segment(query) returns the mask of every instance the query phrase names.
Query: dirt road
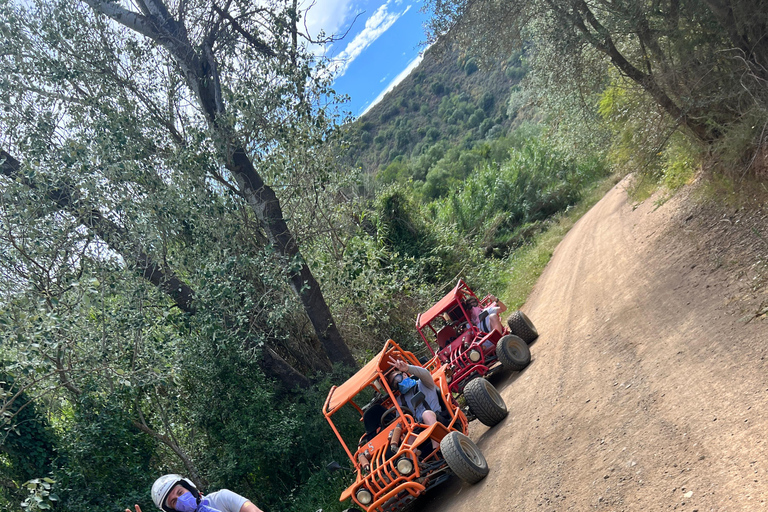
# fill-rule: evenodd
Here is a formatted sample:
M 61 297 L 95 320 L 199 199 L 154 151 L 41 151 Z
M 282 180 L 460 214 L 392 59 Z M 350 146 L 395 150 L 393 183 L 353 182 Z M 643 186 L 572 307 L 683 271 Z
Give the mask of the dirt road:
M 659 206 L 652 199 L 632 206 L 621 182 L 584 216 L 562 241 L 524 308 L 542 334 L 531 346 L 533 361 L 526 370 L 493 378 L 510 410 L 510 416 L 491 430 L 473 421 L 470 434 L 485 453 L 492 472 L 482 481 L 471 487 L 454 478 L 419 502 L 421 511 L 641 511 L 674 510 L 697 511 L 768 511 L 768 321 L 765 314 L 768 298 L 764 284 L 768 248 L 765 210 L 701 209 L 684 193 Z

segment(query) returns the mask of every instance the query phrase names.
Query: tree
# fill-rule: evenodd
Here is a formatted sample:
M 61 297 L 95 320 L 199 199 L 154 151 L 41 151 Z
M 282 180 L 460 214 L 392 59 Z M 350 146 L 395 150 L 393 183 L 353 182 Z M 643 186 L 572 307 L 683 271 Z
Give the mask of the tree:
M 265 182 L 253 164 L 251 153 L 241 135 L 237 133 L 237 124 L 231 117 L 236 114 L 227 103 L 226 89 L 222 85 L 225 78 L 235 82 L 237 62 L 229 55 L 248 52 L 267 60 L 268 64 L 277 64 L 277 71 L 283 73 L 283 85 L 291 95 L 283 99 L 287 106 L 306 111 L 305 84 L 309 70 L 298 45 L 299 17 L 295 1 L 284 6 L 282 11 L 259 16 L 261 9 L 250 10 L 247 4 L 231 6 L 232 11 L 224 11 L 215 4 L 198 6 L 180 4 L 176 19 L 161 0 L 148 0 L 139 3 L 141 12 L 130 11 L 114 3 L 100 0 L 84 0 L 97 12 L 140 34 L 164 48 L 177 66 L 207 123 L 211 139 L 217 147 L 218 158 L 237 183 L 237 191 L 255 212 L 275 250 L 293 267 L 288 274 L 291 285 L 301 301 L 330 360 L 355 367 L 355 360 L 340 336 L 318 284 L 301 254 L 297 243 L 286 223 L 276 194 Z M 269 23 L 267 37 L 273 38 L 271 47 L 259 32 L 261 23 Z M 230 83 L 228 88 L 233 89 L 246 84 Z M 193 20 L 199 21 L 199 26 L 186 26 Z
M 14 362 L 2 368 L 14 376 L 29 396 L 16 392 L 0 398 L 1 412 L 15 415 L 20 406 L 31 411 L 30 399 L 52 404 L 57 418 L 73 418 L 63 429 L 69 464 L 58 470 L 57 480 L 77 488 L 85 484 L 95 492 L 65 493 L 68 510 L 87 510 L 122 489 L 136 493 L 131 486 L 117 485 L 127 479 L 135 486 L 143 482 L 149 473 L 137 463 L 147 459 L 148 443 L 137 436 L 139 430 L 164 446 L 166 463 L 204 484 L 206 473 L 199 469 L 201 434 L 189 428 L 211 414 L 211 401 L 205 400 L 207 367 L 225 370 L 211 352 L 224 350 L 230 358 L 244 360 L 247 371 L 229 377 L 241 384 L 246 378 L 252 387 L 231 399 L 252 404 L 256 395 L 272 409 L 276 407 L 275 394 L 248 356 L 259 336 L 244 333 L 242 316 L 249 311 L 240 305 L 240 297 L 263 295 L 246 289 L 247 281 L 232 278 L 246 265 L 225 268 L 199 257 L 195 260 L 216 272 L 206 278 L 213 282 L 217 274 L 226 276 L 227 282 L 196 287 L 194 309 L 173 308 L 139 266 L 130 265 L 132 251 L 125 249 L 126 273 L 112 256 L 81 251 L 76 259 L 69 256 L 83 241 L 94 240 L 93 232 L 103 227 L 97 222 L 86 223 L 78 216 L 93 211 L 81 195 L 76 204 L 51 200 L 68 196 L 62 186 L 30 186 L 31 167 L 20 164 L 6 154 L 2 173 L 16 178 L 4 182 L 0 244 L 5 248 L 0 266 L 3 272 L 2 307 L 3 356 Z M 219 218 L 213 229 L 228 232 L 236 219 Z M 199 418 L 190 417 L 189 403 L 205 399 Z M 298 383 L 294 374 L 285 383 L 285 388 Z M 274 352 L 265 345 L 259 350 L 265 357 Z M 195 206 L 210 215 L 208 205 L 202 202 Z M 132 249 L 131 245 L 119 239 L 116 247 Z M 230 396 L 232 391 L 223 386 L 220 395 Z M 114 454 L 116 445 L 131 447 Z M 270 369 L 262 361 L 261 370 Z M 14 290 L 13 282 L 23 285 Z M 136 472 L 145 476 L 135 480 Z M 98 249 L 86 243 L 92 252 Z
M 616 69 L 620 75 L 647 95 L 675 126 L 681 126 L 703 143 L 711 144 L 721 138 L 725 129 L 740 119 L 750 104 L 765 110 L 764 82 L 766 69 L 766 13 L 761 1 L 713 1 L 672 0 L 660 2 L 601 2 L 585 0 L 542 0 L 530 1 L 459 0 L 446 2 L 430 2 L 433 12 L 432 37 L 458 38 L 472 47 L 479 56 L 520 48 L 525 39 L 532 41 L 533 74 L 543 83 L 568 82 L 574 91 L 596 90 L 604 86 L 606 63 Z M 746 70 L 756 79 L 739 81 Z
M 4 135 L 0 157 L 0 259 L 1 359 L 12 362 L 2 368 L 25 394 L 2 396 L 1 411 L 15 414 L 13 396 L 26 397 L 50 408 L 70 447 L 87 438 L 79 453 L 70 452 L 73 466 L 52 468 L 79 486 L 95 474 L 127 478 L 117 471 L 100 471 L 96 464 L 120 464 L 99 436 L 99 429 L 120 430 L 120 444 L 154 471 L 173 468 L 202 483 L 215 470 L 201 454 L 208 436 L 204 404 L 190 414 L 195 392 L 207 391 L 208 371 L 224 361 L 221 352 L 238 361 L 251 387 L 226 398 L 248 405 L 250 414 L 269 409 L 271 420 L 298 399 L 289 389 L 308 385 L 334 362 L 354 364 L 299 246 L 324 221 L 316 214 L 291 211 L 299 201 L 332 202 L 336 197 L 316 197 L 335 179 L 323 147 L 334 138 L 335 124 L 317 104 L 327 87 L 321 64 L 315 64 L 300 45 L 295 4 L 275 4 L 268 9 L 230 1 L 225 9 L 193 2 L 174 6 L 173 17 L 161 2 L 140 2 L 140 12 L 121 10 L 119 3 L 21 2 L 0 2 L 4 51 L 0 61 L 0 126 Z M 151 36 L 138 35 L 105 15 L 103 10 Z M 216 389 L 225 396 L 237 382 Z M 86 499 L 76 507 L 69 501 L 72 510 L 89 508 Z
M 133 269 L 142 277 L 167 294 L 181 311 L 192 314 L 197 310 L 194 304 L 195 291 L 168 268 L 156 262 L 135 240 L 131 240 L 126 230 L 109 219 L 82 197 L 77 189 L 62 182 L 54 185 L 44 183 L 43 197 L 53 206 L 71 214 L 79 225 L 89 229 L 92 235 L 97 236 L 127 261 L 133 260 Z M 265 345 L 263 352 L 265 371 L 289 387 L 297 385 L 305 386 L 309 384 L 305 377 L 293 368 L 271 348 Z M 0 149 L 0 170 L 6 177 L 11 178 L 36 191 L 43 185 L 22 174 L 20 162 L 4 151 Z M 57 367 L 63 376 L 62 361 L 57 360 Z M 68 380 L 63 378 L 63 384 L 67 384 Z
M 191 160 L 205 171 L 194 178 L 214 181 L 253 210 L 270 245 L 286 267 L 286 278 L 299 298 L 330 361 L 355 366 L 354 360 L 339 334 L 319 287 L 300 251 L 298 242 L 286 223 L 275 191 L 263 181 L 262 173 L 286 172 L 292 165 L 283 145 L 295 137 L 298 143 L 316 144 L 328 136 L 329 122 L 311 103 L 325 91 L 323 83 L 312 80 L 311 74 L 320 71 L 299 45 L 298 13 L 290 2 L 267 11 L 233 3 L 226 12 L 214 5 L 181 4 L 174 18 L 163 2 L 141 2 L 141 13 L 122 8 L 119 4 L 92 1 L 93 16 L 83 4 L 41 4 L 33 11 L 6 6 L 8 24 L 6 32 L 14 35 L 15 52 L 5 56 L 5 102 L 19 101 L 43 117 L 49 112 L 48 125 L 37 125 L 40 146 L 54 133 L 66 130 L 69 143 L 77 148 L 83 136 L 91 137 L 111 123 L 112 137 L 100 137 L 100 158 L 112 160 L 113 165 L 155 165 L 155 180 L 170 169 L 187 172 Z M 322 128 L 313 135 L 302 133 L 301 126 L 316 122 Z M 9 131 L 14 137 L 32 135 L 23 125 Z M 40 29 L 21 21 L 31 14 L 38 16 Z M 109 20 L 113 19 L 141 35 L 139 39 Z M 255 97 L 251 91 L 264 91 L 263 97 Z M 35 59 L 22 60 L 31 53 Z M 30 153 L 21 146 L 19 153 Z

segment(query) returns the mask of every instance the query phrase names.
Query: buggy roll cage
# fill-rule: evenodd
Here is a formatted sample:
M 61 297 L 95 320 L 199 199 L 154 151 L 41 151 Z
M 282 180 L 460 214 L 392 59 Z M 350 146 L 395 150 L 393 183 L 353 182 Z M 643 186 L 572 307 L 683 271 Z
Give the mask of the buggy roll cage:
M 450 423 L 447 428 L 462 428 L 456 423 L 465 424 L 466 418 L 459 408 L 447 406 L 456 402 L 447 386 L 441 386 L 437 382 L 440 378 L 445 379 L 443 372 L 437 372 L 441 369 L 438 358 L 434 358 L 424 365 L 420 363 L 413 353 L 403 350 L 397 343 L 390 339 L 386 342 L 382 351 L 343 384 L 331 388 L 322 409 L 323 414 L 341 443 L 353 464 L 358 465 L 355 456 L 356 451 L 351 451 L 332 420 L 332 416 L 341 410 L 344 405 L 350 404 L 361 414 L 361 422 L 365 412 L 362 407 L 355 402 L 354 398 L 368 387 L 372 387 L 376 392 L 383 396 L 380 403 L 396 408 L 400 418 L 409 426 L 422 425 L 412 416 L 404 412 L 397 398 L 400 390 L 394 391 L 389 385 L 388 376 L 394 369 L 387 360 L 391 356 L 402 359 L 409 364 L 425 367 L 436 379 L 438 386 L 438 394 L 450 417 Z

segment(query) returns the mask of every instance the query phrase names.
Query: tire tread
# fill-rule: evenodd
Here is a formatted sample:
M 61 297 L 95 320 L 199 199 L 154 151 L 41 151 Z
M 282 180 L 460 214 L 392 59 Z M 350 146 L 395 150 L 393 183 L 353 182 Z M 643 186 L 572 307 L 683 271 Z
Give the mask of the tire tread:
M 523 312 L 518 310 L 513 313 L 507 320 L 507 323 L 510 330 L 510 333 L 517 336 L 527 343 L 531 343 L 533 341 L 539 336 L 538 332 L 533 324 Z
M 484 478 L 488 474 L 489 470 L 487 463 L 483 457 L 484 464 L 481 467 L 476 465 L 465 455 L 460 443 L 461 437 L 467 437 L 457 431 L 454 431 L 447 434 L 441 442 L 440 447 L 444 457 L 450 468 L 457 476 L 468 483 L 473 484 Z
M 481 377 L 478 377 L 469 382 L 464 390 L 464 397 L 470 409 L 480 422 L 490 427 L 494 426 L 504 419 L 509 414 L 506 405 L 502 410 L 489 394 L 485 387 L 491 384 Z
M 504 368 L 517 371 L 523 369 L 530 363 L 531 357 L 530 351 L 526 343 L 522 339 L 515 335 L 506 335 L 500 339 L 497 345 L 496 352 L 498 358 Z M 517 357 L 508 349 L 508 342 L 516 343 L 523 354 L 522 358 Z

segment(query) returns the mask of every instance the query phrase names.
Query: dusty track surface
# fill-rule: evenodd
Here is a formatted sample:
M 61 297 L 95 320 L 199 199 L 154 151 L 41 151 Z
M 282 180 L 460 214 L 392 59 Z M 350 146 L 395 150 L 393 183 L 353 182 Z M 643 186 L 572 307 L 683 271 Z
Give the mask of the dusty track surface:
M 747 212 L 721 207 L 701 209 L 683 193 L 658 207 L 652 198 L 637 206 L 629 203 L 622 181 L 576 224 L 559 246 L 524 309 L 542 334 L 531 346 L 533 361 L 523 372 L 496 376 L 493 380 L 509 407 L 511 415 L 491 430 L 473 421 L 470 434 L 485 453 L 492 472 L 474 487 L 453 478 L 417 503 L 422 512 L 603 510 L 610 511 L 768 511 L 768 295 L 765 288 L 768 226 L 765 208 Z

